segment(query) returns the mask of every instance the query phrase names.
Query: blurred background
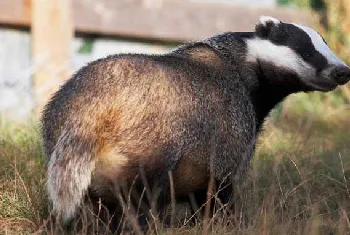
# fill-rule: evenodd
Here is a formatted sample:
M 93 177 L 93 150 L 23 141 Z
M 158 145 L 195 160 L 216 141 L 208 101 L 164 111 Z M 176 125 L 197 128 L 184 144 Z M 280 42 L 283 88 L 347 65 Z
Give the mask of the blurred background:
M 39 113 L 43 105 L 54 91 L 73 73 L 88 62 L 115 53 L 129 52 L 150 53 L 162 53 L 170 50 L 180 43 L 191 40 L 202 39 L 224 31 L 252 31 L 260 15 L 270 15 L 285 21 L 307 24 L 317 28 L 329 42 L 331 48 L 345 60 L 349 54 L 350 16 L 350 3 L 346 0 L 205 0 L 102 0 L 98 1 L 88 0 L 0 0 L 0 115 L 18 120 L 25 120 Z M 336 91 L 332 97 L 331 105 L 338 105 L 350 101 L 350 92 L 347 87 L 343 87 L 340 91 Z M 318 102 L 322 100 L 323 94 L 318 94 L 316 98 Z M 282 112 L 282 104 L 278 112 Z

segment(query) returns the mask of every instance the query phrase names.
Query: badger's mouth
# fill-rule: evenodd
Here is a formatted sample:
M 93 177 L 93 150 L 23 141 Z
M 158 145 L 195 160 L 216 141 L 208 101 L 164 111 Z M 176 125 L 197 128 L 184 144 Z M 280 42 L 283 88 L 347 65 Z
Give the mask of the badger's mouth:
M 347 66 L 343 65 L 337 66 L 329 66 L 329 67 L 325 69 L 316 76 L 315 79 L 309 79 L 308 81 L 308 85 L 312 87 L 314 89 L 320 91 L 330 91 L 334 89 L 339 85 L 343 85 L 350 81 L 350 68 Z
M 320 84 L 320 83 L 312 85 L 311 85 L 314 90 L 319 91 L 325 92 L 334 90 L 338 85 L 336 82 L 331 82 L 333 83 L 324 83 Z

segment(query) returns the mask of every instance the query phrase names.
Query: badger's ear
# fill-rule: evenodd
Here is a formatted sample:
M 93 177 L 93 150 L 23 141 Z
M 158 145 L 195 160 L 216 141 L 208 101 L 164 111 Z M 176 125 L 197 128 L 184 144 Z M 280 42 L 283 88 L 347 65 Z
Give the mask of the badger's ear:
M 259 22 L 256 26 L 255 29 L 257 36 L 264 38 L 267 38 L 272 28 L 278 26 L 281 22 L 281 21 L 275 18 L 268 16 L 262 16 L 259 18 Z

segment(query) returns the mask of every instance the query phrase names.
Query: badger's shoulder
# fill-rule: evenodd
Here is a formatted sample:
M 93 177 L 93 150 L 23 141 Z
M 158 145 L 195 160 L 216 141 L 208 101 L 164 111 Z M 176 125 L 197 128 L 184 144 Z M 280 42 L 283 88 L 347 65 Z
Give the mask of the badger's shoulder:
M 225 62 L 224 58 L 215 48 L 208 44 L 204 42 L 191 42 L 193 43 L 188 43 L 181 46 L 173 51 L 168 55 L 172 55 L 180 57 L 184 60 L 189 60 L 189 61 L 197 63 L 202 64 L 202 66 L 208 66 L 212 68 L 221 68 L 225 66 Z

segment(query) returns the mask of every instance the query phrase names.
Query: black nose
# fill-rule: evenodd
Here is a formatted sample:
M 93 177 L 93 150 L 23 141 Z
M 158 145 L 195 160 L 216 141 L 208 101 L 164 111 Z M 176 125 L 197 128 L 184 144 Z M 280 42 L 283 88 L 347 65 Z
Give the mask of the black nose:
M 339 85 L 342 85 L 346 83 L 350 80 L 350 68 L 346 66 L 338 66 L 331 72 L 332 76 Z

